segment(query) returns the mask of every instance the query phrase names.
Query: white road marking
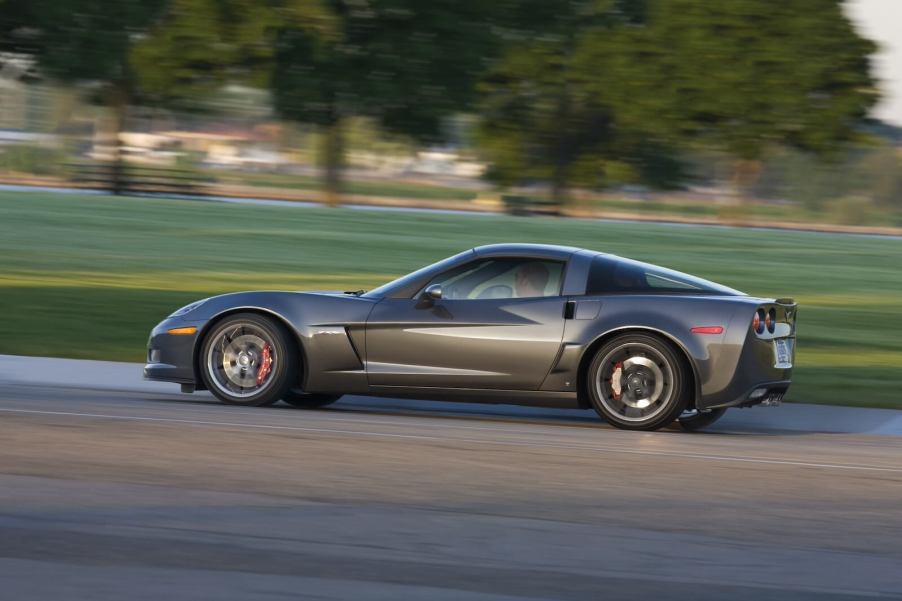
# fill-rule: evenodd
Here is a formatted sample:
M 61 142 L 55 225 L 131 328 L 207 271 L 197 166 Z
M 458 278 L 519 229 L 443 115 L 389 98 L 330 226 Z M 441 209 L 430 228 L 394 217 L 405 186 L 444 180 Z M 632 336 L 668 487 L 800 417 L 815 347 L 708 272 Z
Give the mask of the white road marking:
M 672 451 L 656 451 L 593 445 L 550 443 L 532 441 L 496 440 L 378 432 L 295 426 L 241 423 L 232 422 L 141 416 L 4 408 L 0 408 L 0 412 L 27 414 L 132 421 L 228 427 L 232 428 L 273 430 L 376 437 L 447 442 L 458 442 L 498 446 L 521 446 L 543 448 L 553 448 L 674 458 L 695 459 L 707 461 L 732 462 L 841 470 L 898 473 L 902 474 L 902 468 L 863 465 L 835 464 L 751 457 L 736 457 Z

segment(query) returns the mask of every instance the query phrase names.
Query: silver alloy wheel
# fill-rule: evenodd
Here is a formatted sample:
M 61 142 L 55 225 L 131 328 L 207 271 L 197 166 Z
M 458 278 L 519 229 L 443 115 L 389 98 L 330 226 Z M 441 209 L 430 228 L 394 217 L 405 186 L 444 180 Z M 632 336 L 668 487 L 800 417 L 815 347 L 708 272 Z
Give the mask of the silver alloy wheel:
M 222 331 L 209 347 L 206 359 L 207 369 L 211 381 L 221 392 L 234 397 L 245 398 L 253 396 L 266 389 L 273 381 L 274 367 L 279 359 L 272 343 L 265 332 L 251 324 L 240 324 Z
M 668 401 L 674 393 L 673 387 L 674 377 L 673 368 L 661 352 L 650 345 L 638 342 L 628 342 L 616 347 L 605 355 L 596 374 L 595 384 L 597 397 L 608 411 L 625 421 L 640 422 L 652 419 L 666 409 Z

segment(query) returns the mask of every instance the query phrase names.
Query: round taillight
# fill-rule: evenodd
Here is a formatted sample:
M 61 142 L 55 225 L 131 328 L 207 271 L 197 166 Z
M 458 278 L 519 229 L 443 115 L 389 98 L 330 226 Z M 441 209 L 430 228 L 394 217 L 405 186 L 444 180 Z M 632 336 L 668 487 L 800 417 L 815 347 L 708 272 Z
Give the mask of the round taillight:
M 774 333 L 775 329 L 776 317 L 776 313 L 775 309 L 771 308 L 767 315 L 765 319 L 765 324 L 766 328 L 769 333 Z
M 763 333 L 764 329 L 763 318 L 763 311 L 759 309 L 753 316 L 752 325 L 753 330 L 759 334 Z

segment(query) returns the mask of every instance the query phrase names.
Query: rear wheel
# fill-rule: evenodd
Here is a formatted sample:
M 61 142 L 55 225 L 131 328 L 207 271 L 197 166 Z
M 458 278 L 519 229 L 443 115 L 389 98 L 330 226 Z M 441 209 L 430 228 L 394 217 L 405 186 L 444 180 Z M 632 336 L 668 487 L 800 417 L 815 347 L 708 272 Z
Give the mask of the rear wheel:
M 686 411 L 678 418 L 678 424 L 684 431 L 691 432 L 701 431 L 714 423 L 724 415 L 727 409 L 724 408 L 710 410 L 705 412 L 700 412 L 696 410 Z
M 281 398 L 294 382 L 294 372 L 298 363 L 297 349 L 281 324 L 272 319 L 251 313 L 243 313 L 228 317 L 215 325 L 205 337 L 201 355 L 202 376 L 207 387 L 218 399 L 227 404 L 250 406 L 271 405 Z
M 308 394 L 295 390 L 290 390 L 282 396 L 282 400 L 286 403 L 295 407 L 301 408 L 312 409 L 323 407 L 331 404 L 337 401 L 343 395 Z
M 644 334 L 624 334 L 613 339 L 601 347 L 596 353 L 589 367 L 586 380 L 589 396 L 596 411 L 614 427 L 631 430 L 656 430 L 673 422 L 681 414 L 689 399 L 691 379 L 683 362 L 669 343 L 655 336 Z

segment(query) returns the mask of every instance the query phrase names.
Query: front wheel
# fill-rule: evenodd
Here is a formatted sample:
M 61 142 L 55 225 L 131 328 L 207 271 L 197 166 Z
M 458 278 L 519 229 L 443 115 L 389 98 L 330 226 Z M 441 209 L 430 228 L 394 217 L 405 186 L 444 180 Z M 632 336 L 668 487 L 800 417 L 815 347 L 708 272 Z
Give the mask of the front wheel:
M 294 390 L 290 390 L 282 396 L 282 400 L 289 405 L 300 408 L 313 409 L 323 407 L 331 404 L 337 401 L 343 395 L 309 394 Z
M 294 382 L 298 357 L 296 347 L 281 324 L 269 318 L 251 313 L 244 313 L 231 316 L 214 325 L 204 339 L 201 355 L 202 376 L 207 387 L 218 399 L 227 404 L 250 406 L 260 406 L 271 405 L 280 399 Z
M 624 334 L 613 339 L 601 347 L 594 356 L 587 373 L 586 384 L 588 394 L 596 411 L 612 425 L 618 428 L 632 430 L 656 430 L 673 422 L 681 414 L 689 399 L 691 378 L 683 362 L 669 343 L 655 336 L 644 334 Z

